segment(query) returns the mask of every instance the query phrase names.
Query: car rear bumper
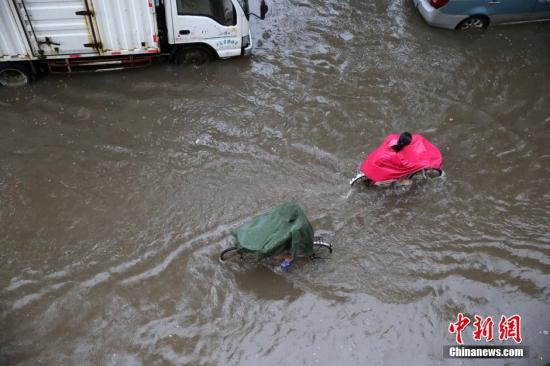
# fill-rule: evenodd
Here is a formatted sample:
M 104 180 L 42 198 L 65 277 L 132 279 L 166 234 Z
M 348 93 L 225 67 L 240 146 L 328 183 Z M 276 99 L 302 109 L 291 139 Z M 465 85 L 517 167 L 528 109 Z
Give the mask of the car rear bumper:
M 444 13 L 429 4 L 428 0 L 413 0 L 413 3 L 427 23 L 433 26 L 449 29 L 455 29 L 458 24 L 468 16 L 464 15 L 453 15 Z

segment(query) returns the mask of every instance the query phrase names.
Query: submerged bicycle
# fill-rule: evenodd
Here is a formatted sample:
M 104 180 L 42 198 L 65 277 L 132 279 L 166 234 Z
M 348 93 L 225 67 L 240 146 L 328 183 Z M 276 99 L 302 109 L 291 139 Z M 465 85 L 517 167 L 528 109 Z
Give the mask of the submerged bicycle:
M 238 246 L 233 246 L 223 250 L 219 255 L 219 259 L 222 261 L 237 259 L 237 258 L 244 261 L 258 261 L 258 256 L 256 252 L 247 250 L 243 248 L 239 248 Z M 298 258 L 317 259 L 326 259 L 333 251 L 333 247 L 330 243 L 319 237 L 315 237 L 313 243 L 313 253 L 308 256 L 298 256 Z M 284 257 L 284 253 L 283 255 L 279 256 L 269 257 L 271 258 Z
M 354 186 L 359 183 L 361 183 L 367 187 L 376 187 L 385 188 L 396 185 L 400 185 L 400 179 L 394 179 L 383 181 L 374 181 L 366 176 L 363 172 L 359 172 L 355 177 L 350 180 L 350 185 Z M 407 175 L 401 178 L 401 182 L 404 179 L 412 181 L 431 180 L 431 179 L 442 178 L 446 177 L 446 173 L 442 169 L 437 169 L 427 168 L 415 172 L 409 175 Z
M 300 206 L 294 203 L 285 203 L 266 213 L 259 215 L 232 231 L 235 242 L 232 246 L 223 250 L 218 257 L 222 262 L 231 259 L 237 258 L 242 260 L 255 261 L 266 259 L 277 261 L 281 261 L 280 266 L 286 270 L 296 259 L 303 258 L 315 259 L 320 258 L 325 258 L 333 252 L 333 246 L 320 237 L 315 237 L 312 226 Z

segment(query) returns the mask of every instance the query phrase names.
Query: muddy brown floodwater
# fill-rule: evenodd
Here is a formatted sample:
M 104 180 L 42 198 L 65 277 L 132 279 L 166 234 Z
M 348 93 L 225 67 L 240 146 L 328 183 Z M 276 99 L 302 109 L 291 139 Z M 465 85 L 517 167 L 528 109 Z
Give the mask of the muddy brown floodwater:
M 427 27 L 408 1 L 347 2 L 307 0 L 275 1 L 266 22 L 252 22 L 256 48 L 252 57 L 214 63 L 198 69 L 159 64 L 147 69 L 98 75 L 46 76 L 27 89 L 0 89 L 0 365 L 430 365 L 434 364 L 543 365 L 550 362 L 550 23 L 496 27 L 482 33 L 466 34 Z M 218 262 L 217 255 L 228 243 L 229 230 L 262 211 L 289 199 L 303 205 L 315 228 L 333 241 L 336 250 L 329 260 L 300 264 L 284 275 L 262 265 Z M 350 191 L 348 184 L 362 158 L 388 133 L 405 130 L 423 133 L 443 150 L 448 179 L 416 186 L 410 191 Z M 522 360 L 444 360 L 443 346 L 455 343 L 447 328 L 460 312 L 485 316 L 521 315 L 523 344 L 529 347 L 529 357 Z M 474 343 L 471 326 L 464 334 L 466 344 Z

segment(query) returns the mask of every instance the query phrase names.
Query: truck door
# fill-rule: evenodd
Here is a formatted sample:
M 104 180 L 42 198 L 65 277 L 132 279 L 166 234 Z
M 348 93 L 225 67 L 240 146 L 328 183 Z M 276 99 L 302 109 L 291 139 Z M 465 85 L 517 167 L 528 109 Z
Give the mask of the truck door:
M 34 0 L 13 0 L 31 41 L 31 45 L 36 56 L 45 56 L 79 54 L 99 54 L 101 45 L 96 38 L 93 27 L 93 13 L 89 8 L 86 0 L 58 0 L 54 1 Z
M 172 0 L 172 12 L 173 38 L 176 44 L 195 43 L 207 43 L 215 49 L 220 57 L 226 57 L 237 56 L 241 54 L 241 35 L 238 29 L 238 17 L 237 12 L 231 0 Z

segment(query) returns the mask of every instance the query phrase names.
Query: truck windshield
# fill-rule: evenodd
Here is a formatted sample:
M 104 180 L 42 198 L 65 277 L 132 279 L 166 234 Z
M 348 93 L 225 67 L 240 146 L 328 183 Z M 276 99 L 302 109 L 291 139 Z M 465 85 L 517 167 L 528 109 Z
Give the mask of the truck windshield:
M 247 19 L 249 19 L 249 5 L 248 0 L 238 0 L 238 2 L 242 8 L 244 12 Z

